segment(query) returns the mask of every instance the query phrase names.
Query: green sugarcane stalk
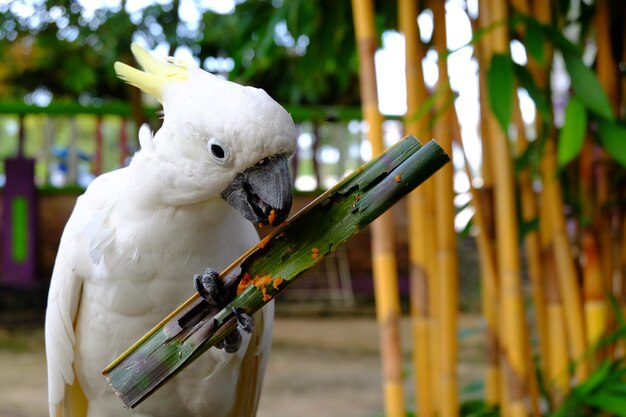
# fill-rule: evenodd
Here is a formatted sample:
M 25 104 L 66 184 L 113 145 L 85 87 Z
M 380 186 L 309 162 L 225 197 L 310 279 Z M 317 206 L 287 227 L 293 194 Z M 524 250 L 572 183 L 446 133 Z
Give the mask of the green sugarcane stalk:
M 238 286 L 238 295 L 220 312 L 196 294 L 172 313 L 103 371 L 112 388 L 127 407 L 135 407 L 186 366 L 237 327 L 237 321 L 232 309 L 252 315 L 291 284 L 304 272 L 325 258 L 449 161 L 449 157 L 434 140 L 424 146 L 412 136 L 408 136 L 379 156 L 357 170 L 280 226 L 220 274 L 226 287 Z

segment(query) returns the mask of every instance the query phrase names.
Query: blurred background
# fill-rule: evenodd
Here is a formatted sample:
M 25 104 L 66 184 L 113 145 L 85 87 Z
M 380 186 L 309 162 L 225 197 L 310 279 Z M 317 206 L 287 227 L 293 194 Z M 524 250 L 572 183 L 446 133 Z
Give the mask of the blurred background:
M 452 165 L 395 207 L 384 237 L 368 229 L 308 273 L 277 300 L 278 317 L 260 416 L 336 415 L 362 417 L 372 416 L 501 414 L 626 415 L 625 384 L 623 303 L 626 299 L 626 175 L 625 78 L 626 8 L 621 0 L 436 0 L 414 1 L 244 0 L 0 1 L 0 160 L 0 367 L 0 417 L 47 415 L 43 323 L 47 290 L 61 233 L 77 198 L 97 175 L 125 166 L 138 149 L 137 129 L 146 122 L 156 131 L 161 123 L 158 103 L 117 79 L 112 68 L 115 60 L 133 64 L 129 43 L 136 42 L 160 57 L 172 56 L 239 83 L 263 88 L 290 112 L 298 128 L 297 151 L 292 161 L 296 212 L 373 156 L 377 140 L 387 147 L 411 133 L 423 141 L 435 138 L 452 154 Z M 371 240 L 390 240 L 395 266 L 382 277 L 373 277 Z M 383 371 L 391 359 L 379 347 L 389 345 L 402 365 L 395 374 Z M 395 295 L 390 299 L 376 298 L 374 280 L 387 281 Z M 364 91 L 374 92 L 376 118 L 367 107 Z M 386 321 L 399 330 L 390 340 L 384 338 Z M 401 385 L 402 396 L 388 396 L 388 386 Z M 367 65 L 375 67 L 375 79 L 367 79 Z M 361 28 L 368 27 L 375 36 L 368 38 Z

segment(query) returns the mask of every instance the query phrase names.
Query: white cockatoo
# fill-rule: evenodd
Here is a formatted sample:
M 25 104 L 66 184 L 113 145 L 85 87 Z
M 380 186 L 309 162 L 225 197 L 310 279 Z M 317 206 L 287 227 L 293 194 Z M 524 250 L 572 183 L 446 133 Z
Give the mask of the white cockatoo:
M 118 417 L 122 416 L 165 417 L 203 416 L 212 417 L 235 417 L 252 416 L 256 413 L 262 378 L 270 347 L 273 306 L 269 304 L 255 316 L 254 332 L 243 334 L 239 350 L 212 348 L 134 410 L 125 409 L 100 372 L 113 360 L 192 294 L 194 275 L 210 267 L 221 271 L 259 240 L 253 223 L 279 223 L 288 215 L 292 198 L 288 157 L 295 151 L 295 127 L 290 115 L 262 90 L 223 80 L 200 69 L 171 59 L 158 60 L 134 43 L 131 49 L 144 72 L 118 62 L 114 68 L 121 78 L 158 99 L 163 105 L 164 121 L 154 136 L 146 125 L 138 132 L 141 149 L 134 156 L 129 166 L 98 177 L 79 198 L 62 236 L 49 291 L 45 331 L 48 374 L 50 416 Z

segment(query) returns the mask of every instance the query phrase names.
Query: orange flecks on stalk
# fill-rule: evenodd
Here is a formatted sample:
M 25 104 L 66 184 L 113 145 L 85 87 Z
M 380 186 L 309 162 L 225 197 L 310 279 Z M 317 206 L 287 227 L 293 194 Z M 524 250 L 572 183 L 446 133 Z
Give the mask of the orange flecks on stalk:
M 284 281 L 282 277 L 277 277 L 273 280 L 273 284 L 274 289 L 278 289 L 279 287 L 282 283 Z
M 394 179 L 394 180 L 396 183 L 400 183 L 401 181 L 401 177 L 400 175 L 396 175 Z
M 311 250 L 312 254 L 311 257 L 313 260 L 317 260 L 319 256 L 320 250 L 319 248 L 312 248 Z
M 263 301 L 266 302 L 267 302 L 271 300 L 272 298 L 272 296 L 265 291 L 267 291 L 265 287 L 263 289 L 262 287 Z
M 252 280 L 250 274 L 246 272 L 242 278 L 237 288 L 237 295 L 238 295 L 242 292 L 251 284 Z
M 272 281 L 272 277 L 270 275 L 267 275 L 263 276 L 256 276 L 253 281 L 255 286 L 259 289 L 260 289 L 266 286 Z
M 270 225 L 274 225 L 273 224 L 276 218 L 276 214 L 274 209 L 272 209 L 269 214 L 268 219 L 268 221 Z

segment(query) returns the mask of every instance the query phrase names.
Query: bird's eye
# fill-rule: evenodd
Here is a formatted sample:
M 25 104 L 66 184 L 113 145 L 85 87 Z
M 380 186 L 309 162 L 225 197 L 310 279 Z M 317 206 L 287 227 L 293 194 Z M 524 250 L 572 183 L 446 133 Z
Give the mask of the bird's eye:
M 220 164 L 224 164 L 228 161 L 229 157 L 229 152 L 227 147 L 218 140 L 214 138 L 210 138 L 207 145 L 208 150 L 210 154 L 216 162 Z
M 225 155 L 225 153 L 224 149 L 220 146 L 216 144 L 212 144 L 210 149 L 211 149 L 212 154 L 219 159 L 223 159 Z

